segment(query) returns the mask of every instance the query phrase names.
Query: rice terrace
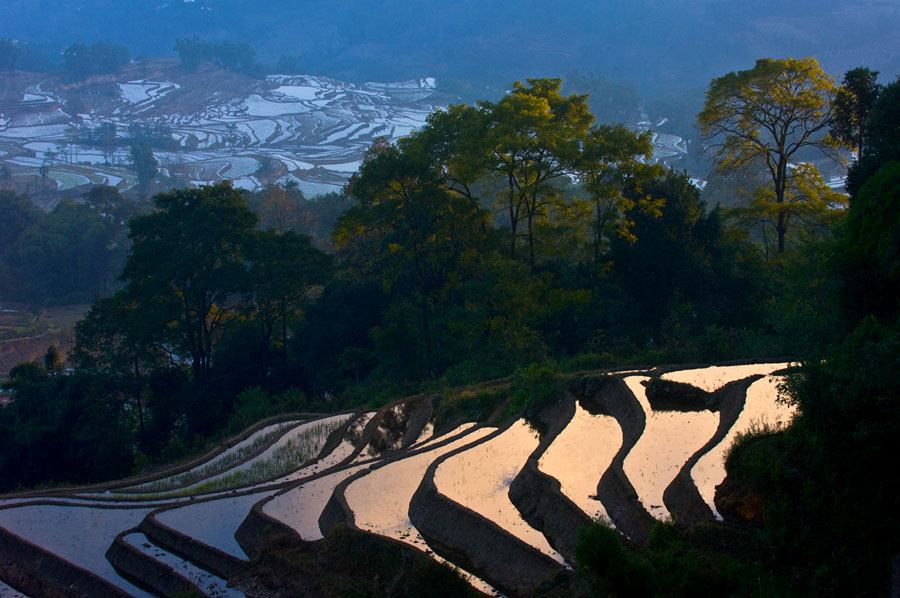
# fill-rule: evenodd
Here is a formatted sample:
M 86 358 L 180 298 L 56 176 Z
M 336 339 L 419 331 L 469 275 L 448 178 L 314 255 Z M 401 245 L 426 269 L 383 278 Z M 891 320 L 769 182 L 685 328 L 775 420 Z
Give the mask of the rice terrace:
M 777 385 L 786 363 L 676 367 L 568 376 L 557 395 L 529 420 L 506 417 L 502 398 L 475 420 L 463 415 L 466 404 L 479 394 L 501 398 L 503 382 L 444 395 L 405 398 L 374 411 L 339 415 L 289 414 L 260 422 L 197 460 L 111 484 L 4 495 L 0 501 L 0 577 L 25 594 L 5 588 L 3 596 L 176 596 L 191 592 L 207 596 L 280 596 L 289 590 L 270 586 L 253 561 L 275 541 L 288 542 L 311 555 L 322 549 L 323 538 L 336 527 L 352 537 L 374 535 L 386 538 L 402 552 L 411 550 L 456 568 L 476 593 L 524 596 L 544 581 L 572 570 L 578 528 L 600 518 L 634 543 L 646 544 L 654 521 L 674 517 L 693 526 L 723 516 L 716 490 L 725 478 L 724 459 L 734 438 L 759 427 L 781 428 L 791 420 L 792 408 L 778 401 Z M 314 586 L 315 580 L 298 578 L 297 584 Z

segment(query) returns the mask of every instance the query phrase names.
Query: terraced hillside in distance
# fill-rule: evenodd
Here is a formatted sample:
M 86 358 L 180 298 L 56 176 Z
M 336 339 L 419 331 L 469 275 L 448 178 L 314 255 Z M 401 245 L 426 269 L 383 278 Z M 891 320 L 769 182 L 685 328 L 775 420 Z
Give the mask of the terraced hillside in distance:
M 548 578 L 574 569 L 577 531 L 600 517 L 638 546 L 647 543 L 654 521 L 669 518 L 686 527 L 720 518 L 715 489 L 725 480 L 724 455 L 738 434 L 761 426 L 784 427 L 793 415 L 793 408 L 778 400 L 778 385 L 788 363 L 750 363 L 718 366 L 674 366 L 568 375 L 557 398 L 529 420 L 507 417 L 503 398 L 491 412 L 465 418 L 467 401 L 488 390 L 502 397 L 503 380 L 469 389 L 397 400 L 376 410 L 331 414 L 294 413 L 264 420 L 191 462 L 105 485 L 0 495 L 0 597 L 92 596 L 96 597 L 157 596 L 262 597 L 292 595 L 266 584 L 264 557 L 288 544 L 298 560 L 297 583 L 313 584 L 302 567 L 334 557 L 338 537 L 349 538 L 348 559 L 361 558 L 352 547 L 377 545 L 404 557 L 450 564 L 477 594 L 524 596 Z
M 296 182 L 307 198 L 339 190 L 359 167 L 374 138 L 383 137 L 394 140 L 422 127 L 431 112 L 461 101 L 456 96 L 440 91 L 437 80 L 428 76 L 403 82 L 354 84 L 315 75 L 272 75 L 260 80 L 202 65 L 197 73 L 186 73 L 174 59 L 154 59 L 128 65 L 114 75 L 95 76 L 83 82 L 64 85 L 55 74 L 8 72 L 0 83 L 0 163 L 7 165 L 14 189 L 32 195 L 48 192 L 77 195 L 94 185 L 111 185 L 124 192 L 138 183 L 131 162 L 130 146 L 132 137 L 151 147 L 165 187 L 198 185 L 230 180 L 235 187 L 252 190 L 274 183 Z M 653 137 L 659 159 L 670 165 L 688 152 L 681 137 L 661 134 Z M 645 130 L 651 127 L 650 121 L 630 125 Z
M 150 145 L 163 175 L 176 184 L 195 185 L 228 179 L 239 188 L 254 189 L 271 182 L 296 181 L 308 197 L 339 189 L 355 170 L 375 137 L 397 139 L 422 126 L 428 114 L 455 99 L 437 91 L 433 77 L 395 83 L 368 83 L 357 85 L 323 77 L 275 75 L 259 80 L 205 66 L 196 73 L 185 73 L 174 60 L 151 60 L 128 66 L 115 75 L 101 76 L 66 86 L 53 75 L 18 72 L 5 78 L 0 94 L 0 159 L 10 167 L 18 187 L 30 182 L 39 183 L 41 165 L 57 190 L 66 191 L 93 184 L 108 184 L 125 191 L 136 183 L 129 151 L 130 138 L 135 135 Z

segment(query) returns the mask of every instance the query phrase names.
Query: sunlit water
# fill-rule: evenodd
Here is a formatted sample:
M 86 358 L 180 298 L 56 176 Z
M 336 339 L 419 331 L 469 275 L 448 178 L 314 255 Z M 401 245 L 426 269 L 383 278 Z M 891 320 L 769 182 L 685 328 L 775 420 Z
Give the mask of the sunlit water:
M 539 442 L 537 434 L 523 420 L 519 420 L 504 432 L 488 441 L 451 457 L 437 468 L 434 479 L 438 492 L 492 521 L 511 534 L 562 564 L 564 560 L 548 543 L 545 537 L 526 522 L 512 503 L 508 495 L 509 486 Z
M 603 474 L 609 467 L 623 440 L 621 428 L 613 417 L 606 415 L 592 415 L 578 404 L 572 419 L 542 455 L 537 466 L 542 472 L 559 480 L 562 492 L 590 517 L 594 519 L 601 517 L 608 519 L 607 513 L 601 502 L 595 497 L 599 481 Z
M 650 378 L 639 376 L 630 376 L 623 380 L 638 400 L 646 416 L 646 426 L 643 433 L 625 458 L 623 466 L 625 473 L 646 510 L 657 519 L 666 519 L 670 514 L 663 501 L 663 495 L 666 488 L 674 479 L 688 459 L 714 435 L 719 422 L 719 414 L 708 411 L 693 412 L 653 411 L 646 397 L 646 388 L 640 383 Z

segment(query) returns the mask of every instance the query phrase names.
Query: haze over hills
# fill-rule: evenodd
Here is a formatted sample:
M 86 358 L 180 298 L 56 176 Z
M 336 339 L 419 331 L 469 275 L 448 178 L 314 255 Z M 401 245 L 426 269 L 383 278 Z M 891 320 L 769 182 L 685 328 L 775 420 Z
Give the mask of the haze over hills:
M 358 82 L 370 80 L 403 80 L 427 75 L 482 81 L 509 81 L 527 76 L 561 75 L 574 68 L 632 80 L 641 87 L 698 87 L 724 72 L 749 67 L 758 56 L 816 55 L 827 71 L 837 74 L 864 63 L 892 78 L 900 69 L 900 6 L 891 0 L 811 1 L 735 3 L 722 0 L 641 1 L 592 3 L 565 1 L 552 4 L 536 0 L 481 2 L 470 0 L 450 3 L 426 0 L 412 4 L 395 0 L 308 2 L 221 0 L 140 0 L 135 2 L 39 0 L 12 0 L 5 3 L 0 36 L 54 44 L 60 49 L 79 39 L 87 42 L 108 41 L 125 44 L 136 54 L 171 55 L 175 38 L 197 35 L 211 40 L 249 41 L 262 59 L 273 63 L 281 54 L 299 55 L 307 72 Z
M 196 73 L 186 71 L 176 59 L 148 59 L 130 63 L 117 71 L 68 84 L 56 73 L 14 72 L 0 80 L 0 160 L 17 190 L 45 197 L 84 192 L 92 185 L 112 185 L 121 191 L 134 190 L 137 182 L 129 147 L 135 142 L 149 145 L 159 166 L 159 190 L 229 180 L 237 187 L 254 190 L 273 183 L 296 183 L 307 197 L 340 191 L 376 138 L 398 139 L 422 127 L 430 113 L 462 100 L 458 96 L 441 90 L 441 80 L 425 77 L 390 83 L 369 82 L 354 84 L 322 76 L 272 74 L 260 79 L 230 72 L 205 62 Z M 669 166 L 688 167 L 686 137 L 693 125 L 645 111 L 638 96 L 618 100 L 620 112 L 597 114 L 642 130 L 653 129 L 654 159 Z M 597 78 L 572 78 L 573 91 L 593 91 Z M 703 179 L 705 170 L 694 174 Z
M 186 73 L 173 58 L 133 63 L 117 72 L 67 86 L 53 73 L 20 73 L 6 78 L 0 89 L 0 160 L 10 168 L 17 188 L 28 189 L 43 166 L 54 190 L 63 192 L 103 183 L 124 190 L 135 185 L 128 145 L 136 133 L 146 138 L 169 184 L 182 186 L 228 179 L 236 186 L 251 190 L 273 182 L 296 182 L 308 197 L 340 190 L 376 137 L 395 139 L 423 126 L 427 115 L 455 98 L 435 90 L 435 79 L 427 77 L 394 83 L 351 84 L 329 78 L 297 75 L 273 75 L 261 80 L 205 65 L 196 73 Z M 106 141 L 97 138 L 100 131 L 108 131 Z

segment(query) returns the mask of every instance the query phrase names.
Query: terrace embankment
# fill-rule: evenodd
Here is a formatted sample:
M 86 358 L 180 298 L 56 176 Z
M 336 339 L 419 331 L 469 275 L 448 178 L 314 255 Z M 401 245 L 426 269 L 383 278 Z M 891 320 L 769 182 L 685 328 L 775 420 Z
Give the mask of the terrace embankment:
M 111 585 L 99 577 L 74 565 L 0 527 L 0 577 L 8 583 L 23 590 L 28 595 L 49 598 L 130 598 L 126 592 Z
M 654 518 L 645 510 L 632 484 L 624 472 L 624 462 L 629 452 L 641 437 L 646 425 L 646 416 L 638 401 L 625 383 L 621 375 L 607 377 L 599 382 L 586 381 L 582 393 L 584 397 L 582 404 L 589 410 L 594 410 L 613 416 L 622 428 L 623 441 L 611 464 L 598 483 L 597 494 L 618 530 L 635 542 L 642 545 L 648 541 L 650 532 L 655 522 Z
M 509 486 L 509 497 L 527 523 L 542 532 L 552 547 L 571 563 L 575 563 L 575 548 L 579 528 L 591 524 L 591 519 L 561 491 L 561 485 L 559 481 L 539 470 L 538 464 L 541 457 L 575 414 L 575 396 L 567 391 L 560 400 L 544 409 L 537 416 L 543 425 L 545 431 L 538 446 Z
M 289 527 L 276 519 L 270 517 L 263 512 L 263 505 L 271 499 L 267 498 L 253 505 L 251 509 L 235 533 L 235 538 L 244 552 L 252 558 L 257 558 L 262 552 L 264 548 L 270 544 L 273 539 L 279 536 L 296 536 L 295 532 Z
M 459 435 L 450 434 L 427 446 L 412 450 L 396 452 L 389 458 L 376 462 L 346 478 L 335 487 L 318 523 L 321 530 L 327 533 L 328 529 L 342 523 L 360 531 L 376 534 L 404 542 L 427 552 L 427 545 L 410 521 L 408 513 L 411 499 L 429 465 L 441 456 L 465 445 L 473 443 L 494 431 L 493 427 L 479 426 Z
M 246 566 L 243 561 L 214 547 L 207 545 L 161 523 L 155 517 L 157 511 L 147 515 L 138 528 L 155 544 L 166 550 L 198 565 L 220 577 L 228 579 L 240 572 Z
M 430 465 L 410 503 L 409 518 L 431 547 L 442 557 L 481 578 L 505 593 L 516 596 L 525 595 L 540 583 L 565 570 L 562 565 L 511 534 L 492 521 L 441 494 L 435 483 L 435 473 L 442 463 L 465 451 L 492 440 L 511 426 L 514 422 L 479 441 L 446 454 Z
M 720 417 L 719 424 L 713 437 L 689 458 L 674 479 L 665 490 L 663 497 L 665 504 L 678 524 L 685 527 L 692 527 L 701 522 L 714 519 L 714 514 L 702 497 L 691 476 L 691 471 L 700 458 L 725 439 L 729 431 L 738 419 L 744 407 L 748 389 L 755 381 L 763 378 L 760 373 L 747 378 L 729 383 L 716 391 L 709 397 L 708 403 L 714 405 L 718 409 Z
M 305 541 L 294 531 L 262 512 L 265 500 L 255 505 L 235 535 L 243 549 L 254 558 L 249 567 L 232 580 L 237 586 L 246 589 L 247 595 L 274 596 L 313 595 L 317 596 L 360 595 L 382 596 L 395 594 L 398 588 L 404 588 L 412 595 L 426 595 L 448 597 L 482 596 L 449 568 L 437 563 L 421 552 L 402 543 L 359 531 L 342 524 L 334 526 L 324 538 L 313 542 Z
M 410 415 L 407 427 L 401 439 L 401 448 L 407 448 L 418 440 L 422 432 L 433 416 L 433 397 L 427 397 L 420 400 Z
M 166 565 L 154 559 L 125 541 L 124 537 L 138 530 L 127 530 L 117 536 L 107 551 L 106 557 L 115 568 L 119 574 L 138 586 L 165 597 L 169 597 L 181 595 L 202 595 L 198 587 Z

